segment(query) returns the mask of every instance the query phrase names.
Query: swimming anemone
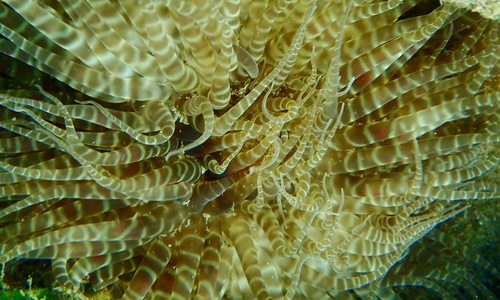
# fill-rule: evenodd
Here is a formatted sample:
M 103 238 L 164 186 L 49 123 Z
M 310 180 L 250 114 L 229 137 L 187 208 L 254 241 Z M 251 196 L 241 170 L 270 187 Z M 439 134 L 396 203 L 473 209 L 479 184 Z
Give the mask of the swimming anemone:
M 332 297 L 369 285 L 375 290 L 388 270 L 405 256 L 411 244 L 418 241 L 438 224 L 466 210 L 468 201 L 500 198 L 500 183 L 482 177 L 499 163 L 499 23 L 448 5 L 434 5 L 418 0 L 360 1 L 279 0 L 273 1 L 217 0 L 210 1 L 136 0 L 115 1 L 95 0 L 64 1 L 2 0 L 0 8 L 0 51 L 9 63 L 2 78 L 0 136 L 0 263 L 23 259 L 51 259 L 55 285 L 76 289 L 89 280 L 95 290 L 110 289 L 115 297 L 127 299 L 303 298 L 316 299 Z M 68 86 L 64 87 L 45 85 L 41 72 Z

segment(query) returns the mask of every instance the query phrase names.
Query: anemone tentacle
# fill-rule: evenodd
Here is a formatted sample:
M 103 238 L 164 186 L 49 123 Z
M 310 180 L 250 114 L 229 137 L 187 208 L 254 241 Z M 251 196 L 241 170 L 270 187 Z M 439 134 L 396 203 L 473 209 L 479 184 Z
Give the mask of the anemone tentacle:
M 467 281 L 450 263 L 450 278 L 410 266 L 408 271 L 399 267 L 414 242 L 423 250 L 425 239 L 440 249 L 453 244 L 453 234 L 428 235 L 434 227 L 487 200 L 500 198 L 500 183 L 489 174 L 498 172 L 500 136 L 500 50 L 498 21 L 484 19 L 452 5 L 420 0 L 324 0 L 101 1 L 2 0 L 0 4 L 0 63 L 7 65 L 0 78 L 0 263 L 8 265 L 17 260 L 51 259 L 52 284 L 78 290 L 88 281 L 95 290 L 108 290 L 113 297 L 127 299 L 315 299 L 396 296 L 392 287 L 405 284 L 425 287 L 451 297 L 469 296 L 494 295 L 485 284 Z M 500 278 L 499 271 L 475 257 L 475 261 Z

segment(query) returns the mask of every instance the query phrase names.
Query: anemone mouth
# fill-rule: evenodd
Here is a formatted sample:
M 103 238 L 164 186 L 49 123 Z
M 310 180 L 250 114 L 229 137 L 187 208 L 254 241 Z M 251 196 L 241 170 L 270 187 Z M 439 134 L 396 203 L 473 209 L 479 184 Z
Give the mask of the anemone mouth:
M 5 0 L 0 7 L 0 51 L 9 65 L 2 77 L 0 135 L 0 263 L 26 259 L 51 259 L 53 284 L 77 290 L 88 281 L 95 290 L 111 289 L 113 297 L 134 298 L 323 298 L 368 293 L 381 296 L 388 288 L 400 285 L 423 285 L 441 293 L 441 284 L 421 284 L 433 274 L 406 276 L 405 271 L 386 273 L 407 254 L 410 245 L 419 241 L 437 225 L 465 211 L 470 201 L 500 198 L 498 181 L 484 175 L 497 167 L 499 156 L 499 25 L 449 5 L 427 5 L 429 1 L 186 1 L 65 2 Z M 45 85 L 43 72 L 67 87 Z

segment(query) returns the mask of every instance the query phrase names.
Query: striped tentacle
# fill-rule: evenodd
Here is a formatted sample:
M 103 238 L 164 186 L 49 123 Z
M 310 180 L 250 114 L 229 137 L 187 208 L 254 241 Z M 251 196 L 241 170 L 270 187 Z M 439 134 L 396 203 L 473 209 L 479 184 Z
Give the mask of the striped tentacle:
M 96 107 L 106 120 L 114 124 L 120 131 L 128 134 L 138 142 L 144 145 L 158 145 L 167 143 L 173 134 L 175 126 L 174 122 L 175 120 L 169 108 L 164 104 L 158 101 L 149 101 L 144 104 L 134 104 L 140 109 L 136 109 L 137 112 L 147 114 L 147 119 L 156 121 L 156 126 L 160 128 L 160 133 L 153 135 L 143 135 L 141 132 L 121 120 L 124 118 L 119 118 L 115 116 L 108 110 L 103 107 L 99 104 L 93 101 L 77 101 L 81 104 L 89 104 Z
M 153 237 L 170 232 L 181 224 L 183 220 L 181 213 L 182 209 L 180 205 L 173 205 L 165 206 L 161 205 L 155 207 L 154 213 L 145 215 L 134 213 L 130 216 L 123 215 L 121 220 L 116 220 L 109 222 L 91 222 L 87 224 L 81 224 L 77 223 L 66 228 L 48 231 L 37 236 L 31 237 L 25 241 L 21 241 L 12 246 L 4 245 L 2 253 L 2 261 L 9 260 L 14 256 L 18 256 L 28 255 L 36 250 L 45 248 L 48 255 L 55 255 L 56 253 L 51 246 L 64 244 L 69 245 L 76 242 L 87 242 L 91 243 L 95 241 L 99 243 L 106 241 L 149 240 Z M 99 247 L 90 246 L 83 248 L 75 247 L 75 252 L 79 249 L 86 252 L 79 255 L 73 253 L 68 257 L 79 256 L 91 256 L 103 254 Z M 165 216 L 165 213 L 171 215 L 167 223 L 161 216 Z M 117 247 L 117 252 L 125 249 L 122 247 Z M 59 238 L 60 234 L 67 238 Z M 155 227 L 150 225 L 155 223 Z
M 213 135 L 217 136 L 226 133 L 235 122 L 256 100 L 262 93 L 283 71 L 287 64 L 291 66 L 296 58 L 297 52 L 304 38 L 304 29 L 314 10 L 315 7 L 311 8 L 306 16 L 304 21 L 297 32 L 291 45 L 290 49 L 277 66 L 255 87 L 252 90 L 249 94 L 220 117 L 216 120 Z
M 134 256 L 138 256 L 145 251 L 143 246 L 133 247 L 122 251 L 95 256 L 89 256 L 80 258 L 69 268 L 67 268 L 67 273 L 76 288 L 82 283 L 84 278 L 88 276 L 90 280 L 96 288 L 103 288 L 112 283 L 112 278 L 118 274 L 128 273 L 129 272 L 118 271 L 117 268 L 119 264 L 122 269 L 127 270 L 131 267 L 128 266 L 137 267 L 131 264 L 131 260 Z
M 184 64 L 181 57 L 179 57 L 177 46 L 172 38 L 165 32 L 165 28 L 162 24 L 158 10 L 161 10 L 163 5 L 159 5 L 154 1 L 148 1 L 142 8 L 142 19 L 146 28 L 148 48 L 154 53 L 157 63 L 161 70 L 163 75 L 175 90 L 183 91 L 187 91 L 197 87 L 199 81 L 198 76 L 193 68 Z M 166 97 L 156 99 L 168 99 Z
M 456 216 L 483 199 L 500 198 L 500 184 L 489 176 L 498 168 L 499 156 L 498 25 L 446 4 L 432 8 L 423 0 L 349 1 L 280 0 L 276 1 L 221 0 L 199 1 L 126 0 L 117 2 L 98 0 L 32 1 L 6 0 L 0 6 L 0 64 L 13 58 L 28 65 L 3 72 L 0 98 L 0 263 L 23 259 L 51 259 L 55 284 L 78 290 L 87 279 L 96 290 L 109 289 L 113 298 L 137 299 L 238 298 L 247 299 L 292 298 L 398 297 L 394 285 L 410 283 L 453 295 L 461 284 L 465 296 L 490 296 L 485 286 L 468 281 L 452 265 L 434 273 L 425 268 L 402 270 L 393 267 L 407 255 L 410 245 L 422 239 L 438 224 Z M 72 87 L 48 87 L 38 70 Z M 459 247 L 443 238 L 431 245 Z M 33 82 L 52 92 L 33 91 Z M 38 69 L 31 77 L 28 66 Z
M 135 273 L 134 276 L 128 286 L 123 297 L 127 299 L 143 299 L 155 282 L 158 276 L 168 263 L 171 257 L 171 251 L 168 245 L 162 240 L 157 240 L 150 245 L 139 267 Z

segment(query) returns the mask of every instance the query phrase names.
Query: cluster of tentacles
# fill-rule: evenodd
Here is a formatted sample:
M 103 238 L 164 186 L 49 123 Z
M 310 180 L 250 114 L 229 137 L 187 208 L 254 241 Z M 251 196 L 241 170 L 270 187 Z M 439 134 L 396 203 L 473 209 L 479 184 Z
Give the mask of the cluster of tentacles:
M 3 0 L 0 6 L 0 48 L 5 66 L 0 95 L 0 263 L 23 259 L 51 259 L 54 285 L 77 289 L 88 280 L 96 290 L 109 288 L 115 297 L 130 299 L 301 298 L 318 299 L 346 295 L 368 285 L 377 296 L 377 288 L 422 283 L 408 279 L 379 280 L 407 253 L 408 248 L 438 224 L 466 210 L 466 201 L 500 198 L 500 183 L 481 177 L 497 165 L 500 157 L 499 24 L 448 5 L 429 5 L 429 1 L 293 0 L 260 1 L 230 0 L 197 1 L 153 0 L 106 1 L 102 0 L 61 1 Z M 42 72 L 69 86 L 61 89 L 45 85 Z

